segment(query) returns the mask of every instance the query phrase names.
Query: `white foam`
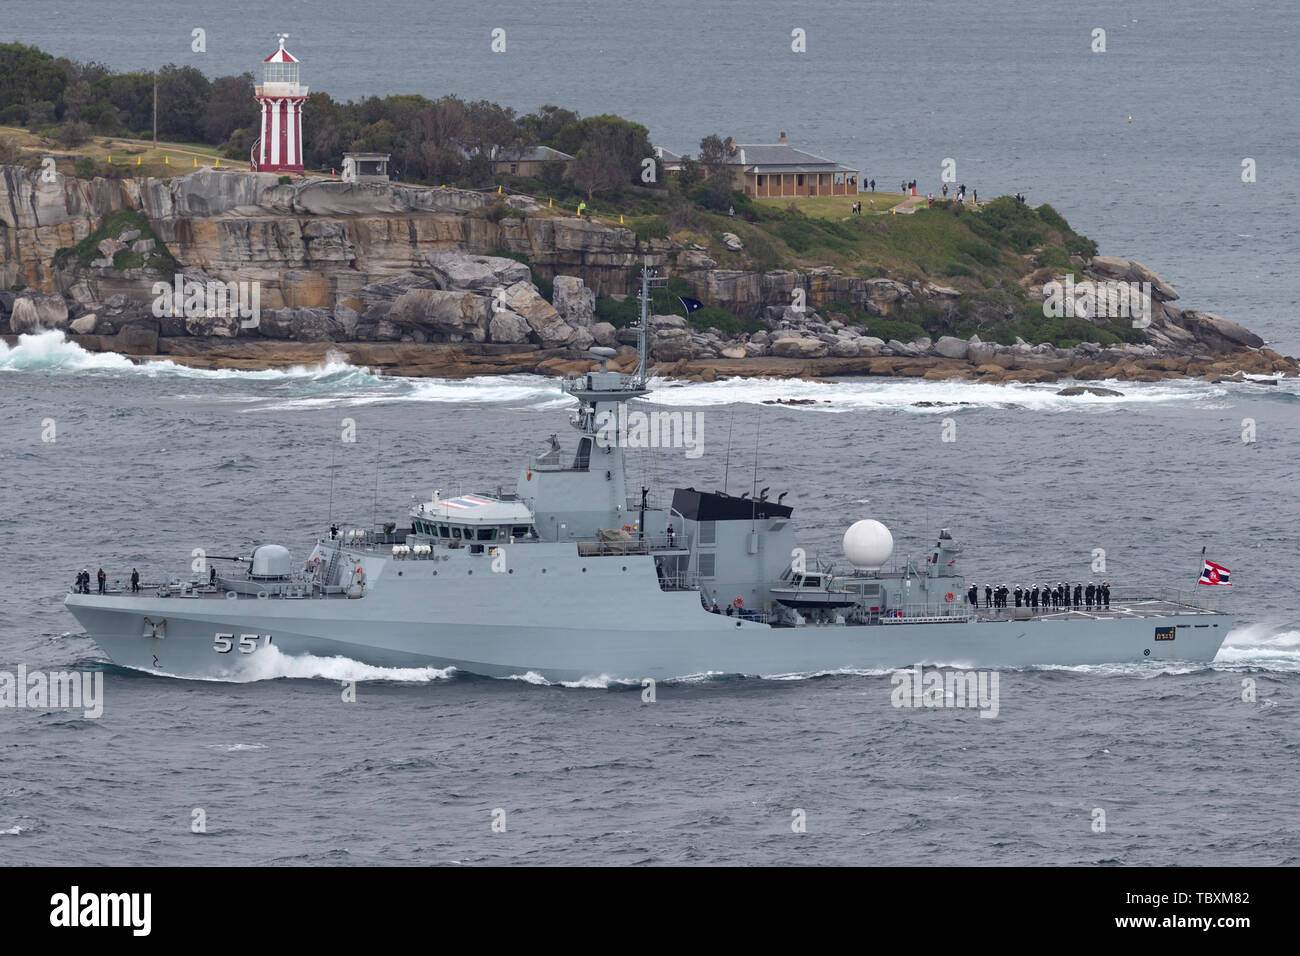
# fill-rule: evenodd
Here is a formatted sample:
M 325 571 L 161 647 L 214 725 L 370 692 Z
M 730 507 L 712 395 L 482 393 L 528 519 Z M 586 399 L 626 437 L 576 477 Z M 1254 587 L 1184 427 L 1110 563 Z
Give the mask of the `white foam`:
M 1228 669 L 1248 668 L 1292 672 L 1300 671 L 1300 630 L 1291 629 L 1293 625 L 1248 624 L 1236 627 L 1230 632 L 1215 661 L 1215 665 L 1223 665 Z
M 243 683 L 282 678 L 303 679 L 321 679 L 333 681 L 367 681 L 430 682 L 450 678 L 456 669 L 428 667 L 385 667 L 370 665 L 342 656 L 321 657 L 313 655 L 288 655 L 272 644 L 241 660 L 230 672 L 214 679 L 228 682 Z

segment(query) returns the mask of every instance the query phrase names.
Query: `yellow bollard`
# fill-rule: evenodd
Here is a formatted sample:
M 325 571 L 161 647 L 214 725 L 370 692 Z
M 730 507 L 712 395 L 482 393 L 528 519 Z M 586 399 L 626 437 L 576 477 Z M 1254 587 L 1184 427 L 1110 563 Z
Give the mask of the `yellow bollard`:
M 502 188 L 500 184 L 498 187 L 498 195 L 502 195 Z
M 621 213 L 620 216 L 620 225 L 622 225 L 624 221 L 623 219 L 623 215 Z
M 548 199 L 548 208 L 551 208 L 553 205 L 553 197 L 552 199 Z
M 107 158 L 108 164 L 112 164 L 111 154 L 109 154 Z
M 194 161 L 194 168 L 198 169 L 197 158 L 195 156 Z
M 165 165 L 169 165 L 169 157 L 165 155 L 164 158 Z
M 219 157 L 218 157 L 215 162 L 215 167 L 213 168 L 219 168 Z
M 142 160 L 142 156 L 138 155 L 137 156 L 137 166 L 141 165 Z

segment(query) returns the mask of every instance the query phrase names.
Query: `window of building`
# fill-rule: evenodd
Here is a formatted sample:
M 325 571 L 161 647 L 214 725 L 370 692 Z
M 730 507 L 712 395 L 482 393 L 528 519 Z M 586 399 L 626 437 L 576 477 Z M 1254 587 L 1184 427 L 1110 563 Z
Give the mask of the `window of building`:
M 764 184 L 765 176 L 762 174 L 756 174 L 756 183 L 758 187 L 762 187 Z
M 796 174 L 796 186 L 802 186 L 805 184 L 804 181 L 805 178 L 803 174 Z

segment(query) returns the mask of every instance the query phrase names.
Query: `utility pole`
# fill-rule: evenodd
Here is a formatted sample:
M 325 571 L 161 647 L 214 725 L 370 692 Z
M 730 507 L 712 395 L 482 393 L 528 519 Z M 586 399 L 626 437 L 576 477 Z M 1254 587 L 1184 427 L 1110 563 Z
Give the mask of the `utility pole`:
M 154 71 L 153 80 L 153 145 L 156 150 L 157 147 L 157 98 L 158 92 L 157 71 Z

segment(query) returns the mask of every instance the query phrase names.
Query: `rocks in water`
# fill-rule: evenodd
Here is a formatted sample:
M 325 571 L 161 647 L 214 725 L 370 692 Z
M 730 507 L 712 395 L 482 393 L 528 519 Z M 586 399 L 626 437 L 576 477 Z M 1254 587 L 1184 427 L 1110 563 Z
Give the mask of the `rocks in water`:
M 91 334 L 95 332 L 96 324 L 99 318 L 93 313 L 82 316 L 69 322 L 68 328 L 72 333 L 80 335 Z
M 557 275 L 553 281 L 552 305 L 563 320 L 568 324 L 575 327 L 589 327 L 594 323 L 596 297 L 594 291 L 588 288 L 581 278 L 565 275 Z
M 61 295 L 49 295 L 33 292 L 24 292 L 14 300 L 10 317 L 10 329 L 15 334 L 30 333 L 45 330 L 59 330 L 67 328 L 69 316 L 66 302 Z
M 772 399 L 762 400 L 761 404 L 793 406 L 806 406 L 818 404 L 817 400 L 808 398 L 801 399 L 793 398 L 780 398 L 778 399 Z M 825 400 L 824 403 L 829 404 L 829 400 Z
M 1123 393 L 1119 391 L 1097 386 L 1070 386 L 1056 392 L 1057 395 L 1064 396 L 1077 396 L 1087 394 L 1102 397 L 1122 397 Z
M 445 290 L 472 291 L 487 293 L 498 287 L 506 288 L 519 282 L 531 281 L 531 272 L 529 266 L 516 260 L 502 257 L 474 255 L 462 252 L 434 252 L 426 255 L 425 260 L 438 284 Z

